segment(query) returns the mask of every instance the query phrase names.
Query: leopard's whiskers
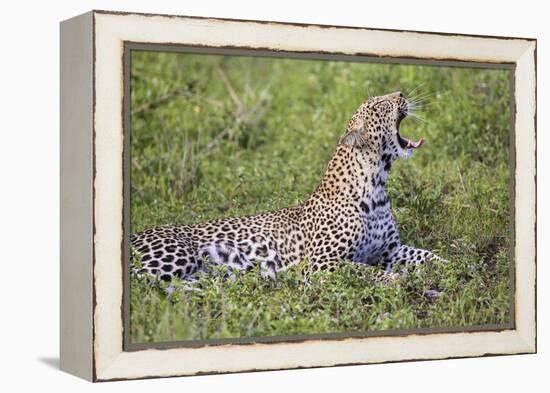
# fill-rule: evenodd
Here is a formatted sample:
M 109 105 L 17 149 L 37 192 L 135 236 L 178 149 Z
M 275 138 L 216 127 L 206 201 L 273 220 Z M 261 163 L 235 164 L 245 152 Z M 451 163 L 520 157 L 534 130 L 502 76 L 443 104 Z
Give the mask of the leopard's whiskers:
M 411 90 L 407 92 L 406 96 L 408 97 L 412 97 L 414 93 L 420 89 L 421 87 L 425 85 L 425 83 L 421 83 L 419 84 Z
M 438 103 L 433 99 L 441 94 L 441 91 L 425 92 L 421 92 L 419 89 L 419 85 L 410 92 L 408 97 L 409 109 L 410 114 L 412 114 L 413 119 L 431 124 L 426 120 L 418 115 L 417 113 L 431 108 Z
M 408 113 L 408 114 L 413 120 L 428 124 L 428 125 L 432 125 L 433 124 L 432 122 L 427 120 L 420 116 L 415 113 L 411 112 Z
M 412 111 L 420 111 L 431 108 L 431 107 L 435 105 L 435 103 L 434 102 L 424 101 L 409 101 L 409 110 Z

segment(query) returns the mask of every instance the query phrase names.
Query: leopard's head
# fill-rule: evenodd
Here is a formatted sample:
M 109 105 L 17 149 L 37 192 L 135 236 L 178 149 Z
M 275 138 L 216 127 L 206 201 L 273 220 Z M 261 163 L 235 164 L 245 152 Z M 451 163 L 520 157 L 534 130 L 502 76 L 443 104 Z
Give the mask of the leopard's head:
M 368 150 L 381 156 L 385 155 L 392 160 L 399 158 L 409 158 L 412 154 L 413 150 L 418 148 L 425 142 L 422 138 L 416 142 L 400 135 L 399 128 L 402 120 L 410 113 L 411 105 L 400 91 L 382 96 L 372 97 L 359 106 L 349 122 L 346 132 L 340 140 L 341 144 Z

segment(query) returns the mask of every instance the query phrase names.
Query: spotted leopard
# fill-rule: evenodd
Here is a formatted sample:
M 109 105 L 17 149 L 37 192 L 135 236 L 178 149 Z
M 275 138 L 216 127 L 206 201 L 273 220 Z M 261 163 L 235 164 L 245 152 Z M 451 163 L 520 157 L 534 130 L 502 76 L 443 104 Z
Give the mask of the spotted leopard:
M 224 264 L 233 269 L 248 270 L 258 266 L 263 277 L 275 278 L 276 273 L 306 260 L 306 274 L 322 270 L 333 271 L 339 262 L 348 261 L 370 265 L 381 264 L 390 275 L 396 266 L 421 264 L 429 260 L 444 260 L 430 251 L 402 244 L 384 187 L 393 162 L 399 158 L 409 158 L 414 150 L 423 144 L 423 138 L 416 142 L 400 136 L 399 124 L 409 114 L 410 104 L 401 92 L 396 92 L 385 96 L 373 97 L 362 103 L 353 115 L 331 158 L 318 188 L 302 203 L 297 206 L 247 217 L 224 218 L 193 225 L 166 226 L 148 229 L 131 236 L 131 245 L 141 257 L 141 267 L 134 269 L 140 273 L 147 273 L 169 282 L 174 276 L 184 280 L 193 280 L 198 271 L 208 272 L 210 266 Z

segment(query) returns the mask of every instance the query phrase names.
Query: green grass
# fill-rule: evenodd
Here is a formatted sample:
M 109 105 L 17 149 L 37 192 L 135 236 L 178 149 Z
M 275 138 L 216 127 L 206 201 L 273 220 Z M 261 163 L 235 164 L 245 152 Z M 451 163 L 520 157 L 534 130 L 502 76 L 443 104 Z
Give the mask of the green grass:
M 133 52 L 131 66 L 132 107 L 131 124 L 131 226 L 133 232 L 155 225 L 194 223 L 214 218 L 252 214 L 299 204 L 317 187 L 329 159 L 355 108 L 370 95 L 410 90 L 420 85 L 430 104 L 419 114 L 430 123 L 405 120 L 400 127 L 403 135 L 413 138 L 425 137 L 427 143 L 407 161 L 399 161 L 393 167 L 387 189 L 403 242 L 432 250 L 451 261 L 450 265 L 430 264 L 388 286 L 373 282 L 376 269 L 344 264 L 336 273 L 316 274 L 310 286 L 303 287 L 299 265 L 278 275 L 279 284 L 261 279 L 258 273 L 243 274 L 232 282 L 219 276 L 202 278 L 202 292 L 179 292 L 167 300 L 160 284 L 131 280 L 131 342 L 140 342 L 325 333 L 430 327 L 455 327 L 510 322 L 510 306 L 509 149 L 510 110 L 509 71 L 409 65 L 397 65 L 145 52 Z M 437 301 L 426 297 L 423 291 L 436 288 L 444 293 Z

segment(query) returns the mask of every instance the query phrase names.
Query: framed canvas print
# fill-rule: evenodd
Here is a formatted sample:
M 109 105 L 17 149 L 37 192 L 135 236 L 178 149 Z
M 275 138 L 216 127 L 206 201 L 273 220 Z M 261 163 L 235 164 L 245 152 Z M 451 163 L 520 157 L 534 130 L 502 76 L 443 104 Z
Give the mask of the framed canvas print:
M 93 11 L 61 23 L 61 369 L 89 380 L 98 381 L 495 355 L 532 353 L 536 351 L 536 128 L 536 40 L 528 39 L 159 15 Z

